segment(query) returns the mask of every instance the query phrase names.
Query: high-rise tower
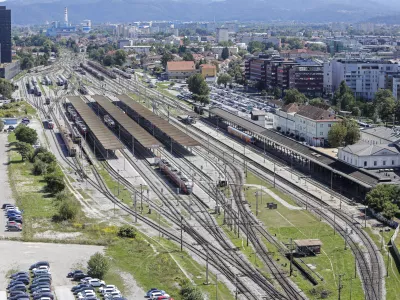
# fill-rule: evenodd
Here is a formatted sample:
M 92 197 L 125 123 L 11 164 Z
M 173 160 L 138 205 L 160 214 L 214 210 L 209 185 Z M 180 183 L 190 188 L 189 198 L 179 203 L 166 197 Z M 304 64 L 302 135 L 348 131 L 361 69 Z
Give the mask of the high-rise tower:
M 0 43 L 1 47 L 0 52 L 0 62 L 3 63 L 8 63 L 12 62 L 12 51 L 11 46 L 12 48 L 11 37 L 11 10 L 5 8 L 7 7 L 3 6 L 0 6 Z
M 70 25 L 68 23 L 68 10 L 66 6 L 64 9 L 64 20 L 65 26 L 66 26 Z

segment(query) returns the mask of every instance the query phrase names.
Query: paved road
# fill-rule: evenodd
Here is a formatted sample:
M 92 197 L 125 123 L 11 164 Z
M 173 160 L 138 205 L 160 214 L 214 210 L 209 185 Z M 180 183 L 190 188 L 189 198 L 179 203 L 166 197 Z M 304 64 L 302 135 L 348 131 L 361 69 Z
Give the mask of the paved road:
M 73 285 L 68 285 L 70 286 L 61 286 L 55 287 L 55 294 L 57 298 L 57 299 L 64 300 L 75 300 L 75 298 L 72 292 L 71 293 L 71 289 Z
M 64 287 L 72 284 L 70 279 L 66 278 L 66 274 L 72 269 L 78 265 L 85 265 L 90 256 L 97 252 L 102 252 L 104 248 L 100 246 L 77 245 L 67 244 L 35 243 L 28 243 L 13 241 L 0 241 L 0 291 L 5 289 L 9 280 L 5 275 L 11 270 L 28 270 L 29 266 L 37 261 L 44 260 L 49 261 L 50 264 L 54 287 Z
M 15 200 L 12 197 L 12 193 L 8 178 L 8 152 L 9 148 L 7 147 L 8 143 L 8 133 L 0 133 L 0 191 L 1 195 L 0 200 L 0 208 L 3 203 L 8 203 L 15 204 Z M 6 227 L 7 219 L 3 211 L 1 209 L 0 214 L 0 235 L 8 237 L 17 237 L 22 234 L 19 232 L 7 232 Z

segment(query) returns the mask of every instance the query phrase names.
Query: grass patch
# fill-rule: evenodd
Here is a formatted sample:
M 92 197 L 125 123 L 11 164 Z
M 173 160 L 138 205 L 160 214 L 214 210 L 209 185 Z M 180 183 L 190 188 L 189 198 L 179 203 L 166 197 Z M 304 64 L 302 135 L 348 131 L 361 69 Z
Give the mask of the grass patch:
M 118 182 L 114 180 L 108 172 L 102 168 L 99 168 L 98 171 L 99 173 L 102 177 L 108 188 L 114 195 L 115 196 L 123 202 L 127 204 L 132 205 L 132 194 L 127 190 L 126 190 L 122 184 L 118 184 Z
M 84 199 L 91 199 L 90 195 L 89 195 L 82 189 L 78 189 L 76 190 L 80 193 L 78 194 L 81 194 Z
M 180 252 L 178 246 L 167 240 L 161 238 L 161 243 L 164 247 L 155 241 L 149 240 L 139 233 L 135 239 L 120 239 L 112 245 L 108 247 L 106 251 L 107 255 L 111 257 L 113 265 L 120 270 L 132 274 L 139 285 L 146 291 L 154 286 L 165 291 L 175 299 L 182 299 L 179 293 L 181 280 L 187 279 L 185 273 L 196 282 L 203 292 L 210 295 L 209 299 L 215 299 L 215 285 L 204 286 L 202 285 L 205 279 L 205 269 L 192 260 L 190 256 L 185 252 Z M 220 299 L 233 299 L 228 290 L 223 284 L 218 284 Z M 215 279 L 210 277 L 210 281 Z M 195 278 L 198 276 L 202 278 Z
M 105 282 L 105 283 L 109 285 L 110 284 L 114 285 L 120 290 L 122 294 L 125 294 L 128 288 L 125 284 L 124 280 L 120 274 L 120 270 L 113 265 L 113 263 L 112 262 L 110 270 L 107 272 L 103 279 Z
M 400 295 L 398 292 L 398 288 L 400 285 L 400 271 L 399 266 L 396 262 L 396 260 L 393 256 L 393 251 L 390 251 L 389 277 L 385 277 L 386 299 L 400 300 Z M 378 247 L 380 250 L 385 261 L 386 266 L 387 265 L 388 253 L 388 245 L 391 238 L 394 233 L 394 229 L 388 232 L 384 231 L 385 232 L 379 232 L 379 228 L 374 229 L 368 228 L 363 228 L 369 235 Z
M 344 250 L 344 239 L 338 234 L 335 235 L 333 230 L 329 225 L 324 222 L 319 221 L 316 217 L 307 211 L 301 210 L 290 210 L 278 203 L 278 209 L 274 210 L 270 210 L 265 207 L 265 202 L 278 202 L 268 195 L 264 195 L 263 203 L 259 202 L 259 210 L 258 219 L 262 221 L 272 235 L 275 235 L 281 241 L 288 244 L 291 239 L 320 239 L 323 244 L 321 254 L 314 257 L 308 257 L 302 258 L 305 264 L 313 267 L 315 272 L 324 279 L 323 281 L 319 280 L 318 289 L 323 289 L 330 292 L 328 299 L 337 299 L 338 295 L 338 287 L 339 274 L 344 274 L 343 279 L 343 284 L 342 295 L 349 295 L 351 286 L 353 299 L 362 299 L 364 295 L 359 277 L 354 278 L 354 257 L 350 249 Z M 312 284 L 304 280 L 301 275 L 295 272 L 293 279 L 304 292 L 312 299 L 318 299 L 311 291 L 313 288 Z M 254 214 L 256 207 L 256 198 L 254 194 L 257 189 L 250 188 L 245 190 L 246 199 L 249 203 Z M 254 175 L 255 179 L 264 186 L 269 185 Z M 273 245 L 266 244 L 270 251 L 278 251 Z M 288 260 L 282 257 L 281 260 L 285 261 L 289 265 Z M 313 278 L 318 278 L 315 273 Z
M 6 117 L 4 118 L 11 117 L 9 118 L 16 117 L 31 116 L 36 114 L 36 110 L 28 103 L 25 101 L 18 101 L 0 106 L 0 117 Z

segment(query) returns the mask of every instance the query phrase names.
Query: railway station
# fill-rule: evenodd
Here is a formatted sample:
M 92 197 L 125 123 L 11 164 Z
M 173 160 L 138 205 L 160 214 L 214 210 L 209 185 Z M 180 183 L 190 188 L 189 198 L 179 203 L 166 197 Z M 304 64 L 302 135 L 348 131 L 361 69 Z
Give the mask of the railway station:
M 117 106 L 113 104 L 111 100 L 101 95 L 95 95 L 91 96 L 96 102 L 96 107 L 93 107 L 97 114 L 103 118 L 108 115 L 116 122 L 116 126 L 112 128 L 118 135 L 120 140 L 124 141 L 132 151 L 134 155 L 135 152 L 135 143 L 137 142 L 145 148 L 148 149 L 155 149 L 163 146 L 156 138 L 151 135 L 142 127 L 132 119 L 128 116 Z
M 201 144 L 189 136 L 185 133 L 180 130 L 145 107 L 140 104 L 136 102 L 131 98 L 126 95 L 117 95 L 116 97 L 120 100 L 119 103 L 120 107 L 125 111 L 128 116 L 135 120 L 139 124 L 148 128 L 153 134 L 153 136 L 158 136 L 158 140 L 170 140 L 171 149 L 174 142 L 184 147 L 189 147 L 187 148 L 198 146 Z
M 339 161 L 317 150 L 304 145 L 263 127 L 251 122 L 246 119 L 219 108 L 211 108 L 209 111 L 209 120 L 218 127 L 227 130 L 228 126 L 235 128 L 255 138 L 254 145 L 258 147 L 262 151 L 270 153 L 282 160 L 289 166 L 304 173 L 305 177 L 309 177 L 317 180 L 328 186 L 335 191 L 345 196 L 363 201 L 367 192 L 373 187 L 381 182 L 387 182 L 391 179 L 380 177 L 365 170 L 361 170 Z
M 115 157 L 115 150 L 123 149 L 125 147 L 112 132 L 103 124 L 99 118 L 87 104 L 78 96 L 67 96 L 66 101 L 66 105 L 68 105 L 68 101 L 72 105 L 83 121 L 88 127 L 88 132 L 83 135 L 87 143 L 89 143 L 92 148 L 94 153 L 97 157 L 101 156 L 106 159 Z

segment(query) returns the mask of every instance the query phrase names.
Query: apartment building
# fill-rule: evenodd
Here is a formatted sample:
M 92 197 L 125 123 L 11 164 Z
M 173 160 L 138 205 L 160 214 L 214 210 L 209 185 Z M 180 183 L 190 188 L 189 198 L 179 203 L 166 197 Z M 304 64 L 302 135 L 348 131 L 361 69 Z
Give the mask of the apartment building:
M 324 63 L 324 90 L 326 94 L 334 93 L 342 81 L 345 81 L 346 83 L 354 93 L 355 97 L 369 100 L 373 99 L 376 92 L 380 89 L 384 89 L 386 83 L 385 79 L 388 74 L 397 74 L 399 71 L 399 65 L 391 61 L 376 60 L 370 59 L 361 60 L 353 59 L 335 59 L 331 61 Z
M 186 79 L 193 75 L 197 73 L 194 62 L 192 61 L 169 61 L 167 64 L 166 70 L 168 77 L 168 79 Z
M 310 105 L 299 105 L 296 103 L 292 103 L 276 110 L 276 114 L 274 115 L 273 128 L 289 136 L 306 142 L 312 146 L 323 146 L 327 144 L 328 134 L 333 125 L 341 120 L 337 119 L 335 114 L 329 111 Z
M 229 39 L 229 32 L 228 28 L 217 28 L 216 31 L 216 39 L 217 43 L 223 42 L 227 42 Z

